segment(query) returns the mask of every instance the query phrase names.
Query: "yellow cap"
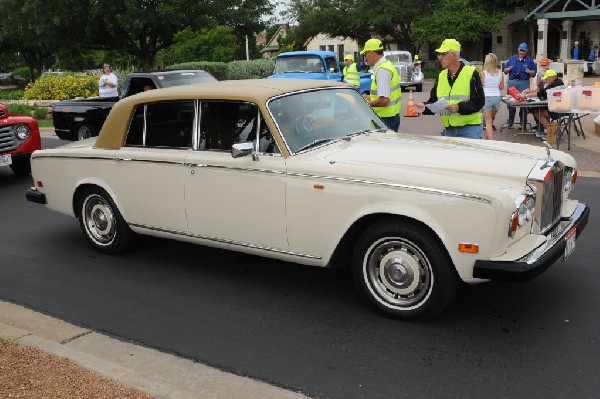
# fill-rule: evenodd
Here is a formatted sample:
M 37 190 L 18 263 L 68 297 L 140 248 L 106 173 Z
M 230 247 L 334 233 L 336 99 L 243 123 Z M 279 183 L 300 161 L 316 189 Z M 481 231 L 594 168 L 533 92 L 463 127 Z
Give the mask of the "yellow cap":
M 552 69 L 547 69 L 549 70 L 546 70 L 541 80 L 546 80 L 548 77 L 557 76 L 557 72 L 556 71 Z
M 378 39 L 370 39 L 366 41 L 363 50 L 359 53 L 362 55 L 366 53 L 364 52 L 371 51 L 383 51 L 383 43 Z
M 348 54 L 344 56 L 344 60 L 350 60 L 354 62 L 354 56 L 352 54 Z
M 414 55 L 414 60 L 419 60 L 419 56 L 418 55 Z
M 453 39 L 445 39 L 439 48 L 434 51 L 437 53 L 445 53 L 449 51 L 453 51 L 460 52 L 461 48 L 460 44 L 457 40 Z

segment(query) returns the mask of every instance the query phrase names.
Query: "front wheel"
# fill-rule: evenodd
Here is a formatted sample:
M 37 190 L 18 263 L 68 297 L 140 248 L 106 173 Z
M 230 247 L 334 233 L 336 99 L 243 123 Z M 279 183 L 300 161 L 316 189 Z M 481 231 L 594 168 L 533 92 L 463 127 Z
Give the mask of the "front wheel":
M 395 317 L 410 319 L 428 319 L 440 313 L 452 302 L 458 287 L 458 276 L 444 248 L 432 233 L 417 224 L 395 220 L 378 222 L 363 233 L 354 249 L 353 264 L 354 279 L 361 294 L 373 305 L 380 310 Z
M 416 91 L 418 92 L 422 92 L 422 88 L 423 86 L 422 84 L 418 84 L 417 86 L 416 84 Z
M 128 226 L 109 195 L 102 189 L 96 187 L 86 189 L 80 197 L 78 209 L 79 222 L 83 233 L 94 248 L 101 252 L 108 253 L 120 253 L 127 249 L 132 243 L 135 237 L 135 233 Z

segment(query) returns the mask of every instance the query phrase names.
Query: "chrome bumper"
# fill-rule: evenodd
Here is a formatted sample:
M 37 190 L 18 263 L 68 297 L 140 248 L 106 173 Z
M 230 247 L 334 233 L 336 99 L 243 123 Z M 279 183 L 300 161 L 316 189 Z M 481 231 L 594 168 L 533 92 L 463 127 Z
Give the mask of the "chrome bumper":
M 510 261 L 479 260 L 475 262 L 473 273 L 473 277 L 477 278 L 501 281 L 510 281 L 517 282 L 528 281 L 536 277 L 562 257 L 564 253 L 566 245 L 565 235 L 575 227 L 576 229 L 576 240 L 586 226 L 590 213 L 590 209 L 587 205 L 580 203 L 576 208 L 570 218 L 561 220 L 556 229 L 548 235 L 548 240 L 542 245 L 518 260 Z

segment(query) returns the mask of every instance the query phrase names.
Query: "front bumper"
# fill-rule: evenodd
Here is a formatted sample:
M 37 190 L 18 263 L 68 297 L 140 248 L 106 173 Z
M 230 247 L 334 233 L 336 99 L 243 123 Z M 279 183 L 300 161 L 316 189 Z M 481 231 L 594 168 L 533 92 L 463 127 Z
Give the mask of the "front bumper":
M 47 203 L 45 195 L 37 190 L 35 187 L 31 187 L 26 193 L 26 196 L 27 200 L 36 203 L 42 204 L 46 204 Z
M 520 259 L 513 261 L 477 260 L 474 266 L 473 277 L 477 278 L 501 281 L 506 281 L 519 282 L 528 281 L 536 277 L 548 268 L 564 255 L 566 244 L 565 235 L 575 227 L 576 229 L 576 237 L 577 239 L 586 226 L 590 213 L 590 209 L 586 204 L 579 203 L 570 218 L 562 221 L 557 229 L 558 233 L 550 234 L 546 243 Z

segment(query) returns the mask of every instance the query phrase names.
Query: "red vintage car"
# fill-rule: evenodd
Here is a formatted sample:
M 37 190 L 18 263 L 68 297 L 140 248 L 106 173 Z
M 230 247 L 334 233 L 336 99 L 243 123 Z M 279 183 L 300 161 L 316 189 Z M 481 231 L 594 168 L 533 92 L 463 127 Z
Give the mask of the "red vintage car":
M 41 143 L 39 127 L 35 118 L 23 115 L 9 115 L 8 109 L 4 103 L 0 102 L 0 167 L 9 166 L 16 175 L 27 175 L 31 172 L 30 161 L 31 154 L 36 150 L 41 149 Z

